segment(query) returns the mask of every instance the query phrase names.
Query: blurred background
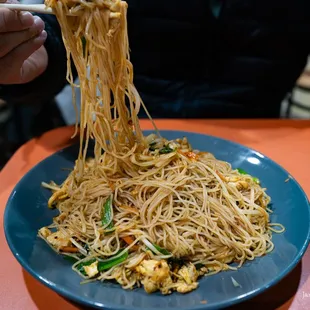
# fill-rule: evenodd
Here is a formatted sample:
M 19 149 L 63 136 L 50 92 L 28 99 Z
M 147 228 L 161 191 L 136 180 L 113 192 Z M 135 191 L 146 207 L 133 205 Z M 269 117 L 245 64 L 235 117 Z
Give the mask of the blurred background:
M 51 129 L 62 126 L 75 124 L 75 115 L 72 103 L 71 87 L 67 86 L 56 98 L 52 98 L 47 102 L 32 104 L 25 106 L 18 106 L 5 102 L 0 98 L 0 170 L 16 150 L 23 144 L 30 139 L 43 133 Z M 298 79 L 294 88 L 283 99 L 281 114 L 281 118 L 306 119 L 310 119 L 310 56 L 308 64 L 300 78 Z M 80 99 L 79 92 L 77 92 L 77 102 Z

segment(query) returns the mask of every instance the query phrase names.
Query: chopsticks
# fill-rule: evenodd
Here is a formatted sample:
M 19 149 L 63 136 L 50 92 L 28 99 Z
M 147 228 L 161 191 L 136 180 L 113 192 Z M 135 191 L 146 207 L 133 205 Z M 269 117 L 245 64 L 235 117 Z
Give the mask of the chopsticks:
M 2 8 L 13 9 L 11 10 L 22 11 L 27 11 L 37 13 L 50 14 L 54 14 L 53 10 L 50 8 L 46 7 L 46 5 L 44 4 L 32 4 L 34 5 L 28 4 L 14 4 L 0 3 L 0 9 Z M 121 14 L 118 12 L 110 12 L 110 17 L 111 19 L 116 18 L 120 18 Z M 70 16 L 75 16 L 74 14 L 69 13 Z
M 0 3 L 0 8 L 5 8 L 14 10 L 19 11 L 27 11 L 36 13 L 53 14 L 54 14 L 52 9 L 45 6 L 45 4 L 32 4 L 34 5 L 28 4 L 14 4 Z

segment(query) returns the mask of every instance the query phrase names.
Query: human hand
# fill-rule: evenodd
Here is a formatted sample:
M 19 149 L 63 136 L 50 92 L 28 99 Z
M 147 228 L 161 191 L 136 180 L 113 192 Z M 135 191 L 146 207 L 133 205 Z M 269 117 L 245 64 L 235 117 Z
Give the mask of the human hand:
M 48 63 L 48 55 L 43 45 L 46 39 L 47 35 L 44 29 L 44 23 L 38 16 L 34 16 L 28 12 L 19 12 L 7 9 L 0 9 L 0 84 L 23 84 L 31 81 L 44 72 Z M 18 3 L 16 0 L 10 0 L 6 3 Z M 0 4 L 6 2 L 6 0 L 0 0 Z

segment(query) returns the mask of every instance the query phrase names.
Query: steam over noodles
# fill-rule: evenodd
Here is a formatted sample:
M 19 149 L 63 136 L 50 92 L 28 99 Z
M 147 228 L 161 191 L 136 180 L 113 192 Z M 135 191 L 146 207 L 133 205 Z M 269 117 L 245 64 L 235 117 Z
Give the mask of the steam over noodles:
M 133 83 L 133 69 L 129 57 L 126 14 L 127 4 L 118 0 L 76 1 L 63 1 L 47 0 L 46 5 L 53 8 L 61 26 L 68 57 L 68 79 L 74 88 L 70 62 L 72 58 L 79 74 L 81 93 L 81 109 L 79 129 L 80 141 L 80 152 L 73 170 L 62 185 L 42 183 L 53 192 L 48 202 L 49 207 L 59 209 L 59 214 L 50 226 L 41 228 L 39 234 L 53 249 L 74 261 L 73 268 L 86 282 L 96 280 L 115 280 L 126 290 L 143 284 L 145 290 L 150 293 L 159 290 L 165 295 L 175 290 L 181 293 L 189 292 L 198 286 L 197 278 L 202 274 L 210 275 L 223 270 L 238 268 L 246 261 L 264 255 L 273 249 L 271 238 L 273 228 L 269 221 L 269 197 L 256 179 L 241 170 L 233 170 L 230 164 L 216 159 L 211 153 L 194 151 L 185 136 L 173 141 L 167 141 L 157 133 L 144 138 L 140 128 L 137 115 L 143 103 Z M 94 140 L 94 158 L 85 158 L 90 139 Z M 278 232 L 284 231 L 281 225 Z

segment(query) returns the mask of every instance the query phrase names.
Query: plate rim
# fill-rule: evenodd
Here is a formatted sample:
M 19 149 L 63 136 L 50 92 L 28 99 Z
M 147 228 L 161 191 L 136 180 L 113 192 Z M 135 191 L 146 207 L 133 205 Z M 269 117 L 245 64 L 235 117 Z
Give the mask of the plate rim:
M 76 295 L 60 285 L 50 281 L 47 279 L 42 277 L 33 270 L 18 253 L 9 235 L 7 226 L 8 220 L 8 213 L 16 191 L 25 178 L 35 170 L 36 170 L 38 166 L 49 160 L 53 156 L 61 154 L 78 143 L 73 143 L 51 154 L 37 163 L 30 169 L 18 180 L 9 196 L 4 210 L 3 223 L 4 232 L 7 244 L 11 252 L 22 268 L 26 270 L 30 275 L 56 293 L 74 302 L 99 309 L 112 310 L 136 310 L 133 306 L 125 307 L 118 305 L 101 303 Z M 269 289 L 277 284 L 287 276 L 297 265 L 301 260 L 305 253 L 310 243 L 310 223 L 307 236 L 294 260 L 273 280 L 260 287 L 242 295 L 238 295 L 228 300 L 219 302 L 216 305 L 200 304 L 185 309 L 190 310 L 199 310 L 220 309 L 241 303 L 247 300 L 251 299 Z M 307 195 L 295 177 L 279 164 L 269 157 L 259 151 L 236 142 L 213 135 L 205 134 L 193 131 L 171 130 L 161 129 L 159 133 L 167 132 L 180 133 L 181 135 L 192 134 L 218 140 L 261 155 L 270 163 L 289 175 L 292 181 L 296 184 L 298 189 L 308 208 L 309 224 L 310 222 L 310 202 Z M 155 131 L 153 130 L 143 130 L 143 134 L 152 133 Z M 148 307 L 147 310 L 158 310 L 158 308 L 152 308 Z

